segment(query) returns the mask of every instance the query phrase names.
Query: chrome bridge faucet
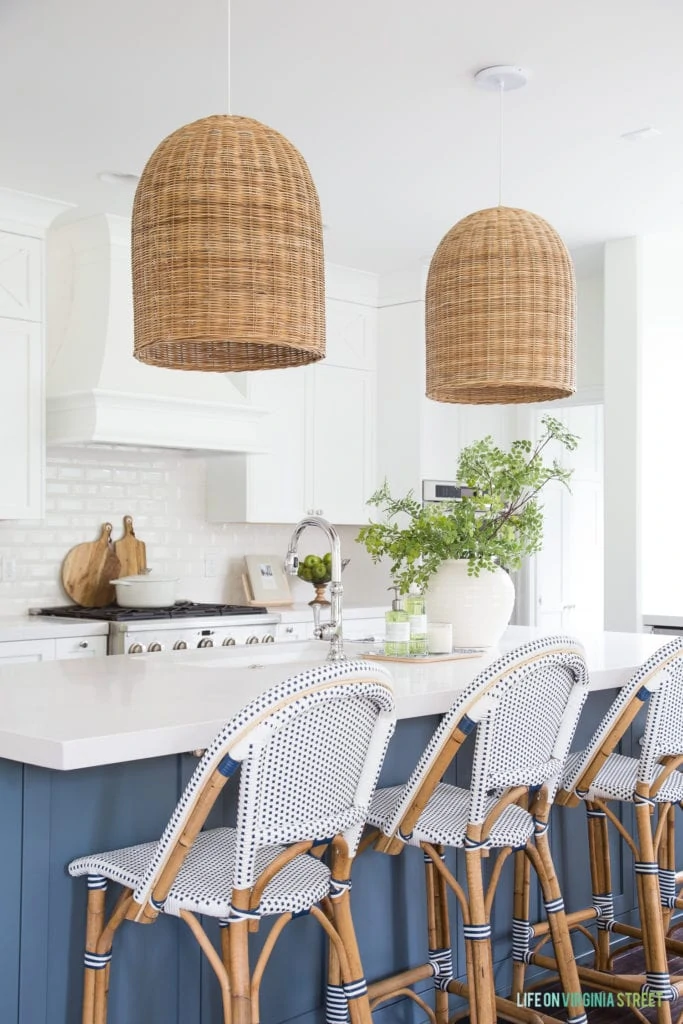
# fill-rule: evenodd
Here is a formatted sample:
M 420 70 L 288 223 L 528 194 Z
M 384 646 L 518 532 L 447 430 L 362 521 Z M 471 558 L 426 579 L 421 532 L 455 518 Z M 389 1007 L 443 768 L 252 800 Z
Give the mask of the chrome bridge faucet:
M 342 604 L 343 586 L 341 581 L 342 565 L 340 541 L 339 535 L 333 525 L 320 516 L 307 516 L 298 523 L 293 532 L 284 564 L 285 572 L 290 575 L 297 575 L 299 563 L 298 552 L 299 538 L 307 527 L 317 527 L 324 532 L 329 542 L 332 554 L 330 592 L 331 600 L 330 619 L 328 623 L 320 624 L 318 607 L 313 604 L 313 610 L 315 623 L 314 636 L 318 639 L 329 640 L 330 648 L 327 660 L 334 661 L 347 660 L 343 648 L 342 623 Z

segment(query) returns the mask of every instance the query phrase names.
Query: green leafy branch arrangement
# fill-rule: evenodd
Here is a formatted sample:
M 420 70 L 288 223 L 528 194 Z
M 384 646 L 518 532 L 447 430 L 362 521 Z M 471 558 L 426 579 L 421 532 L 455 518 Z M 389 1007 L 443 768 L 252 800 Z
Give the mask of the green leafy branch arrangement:
M 461 451 L 456 478 L 459 484 L 473 489 L 474 495 L 458 500 L 423 506 L 410 490 L 403 498 L 393 498 L 387 482 L 369 498 L 369 504 L 381 510 L 384 519 L 362 527 L 356 540 L 365 546 L 375 563 L 386 557 L 390 559 L 392 580 L 402 593 L 407 593 L 411 583 L 424 589 L 443 561 L 451 559 L 469 559 L 468 574 L 477 576 L 484 570 L 492 571 L 499 565 L 511 571 L 519 568 L 524 557 L 541 550 L 543 534 L 543 509 L 539 499 L 540 492 L 552 480 L 569 487 L 572 470 L 563 468 L 557 460 L 544 462 L 544 451 L 551 442 L 558 442 L 568 451 L 575 450 L 579 440 L 558 420 L 547 415 L 542 421 L 544 432 L 536 444 L 526 440 L 515 440 L 507 452 L 494 445 L 491 435 L 466 447 Z

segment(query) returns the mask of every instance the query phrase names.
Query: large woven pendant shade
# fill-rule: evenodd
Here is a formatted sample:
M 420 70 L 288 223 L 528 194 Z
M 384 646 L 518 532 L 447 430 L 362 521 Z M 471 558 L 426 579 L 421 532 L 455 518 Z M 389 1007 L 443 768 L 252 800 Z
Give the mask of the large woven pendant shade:
M 430 263 L 426 294 L 426 396 L 441 402 L 476 404 L 540 402 L 570 396 L 575 390 L 575 283 L 571 257 L 557 232 L 541 217 L 523 210 L 501 206 L 476 212 L 457 223 L 443 238 Z
M 132 256 L 135 357 L 144 363 L 176 369 L 226 372 L 291 367 L 319 360 L 325 356 L 324 270 L 321 214 L 316 188 L 302 155 L 283 135 L 253 119 L 219 114 L 185 125 L 160 143 L 145 167 L 136 190 L 132 221 Z

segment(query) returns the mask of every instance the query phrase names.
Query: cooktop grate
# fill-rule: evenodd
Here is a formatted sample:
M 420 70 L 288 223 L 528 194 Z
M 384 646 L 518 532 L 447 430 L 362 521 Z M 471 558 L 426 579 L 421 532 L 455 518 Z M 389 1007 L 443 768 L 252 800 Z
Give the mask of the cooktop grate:
M 96 620 L 119 621 L 138 621 L 160 619 L 179 619 L 209 617 L 252 616 L 268 613 L 266 607 L 245 606 L 225 604 L 197 603 L 186 601 L 180 601 L 171 606 L 155 608 L 122 608 L 115 604 L 99 608 L 85 608 L 77 605 L 32 609 L 31 614 Z

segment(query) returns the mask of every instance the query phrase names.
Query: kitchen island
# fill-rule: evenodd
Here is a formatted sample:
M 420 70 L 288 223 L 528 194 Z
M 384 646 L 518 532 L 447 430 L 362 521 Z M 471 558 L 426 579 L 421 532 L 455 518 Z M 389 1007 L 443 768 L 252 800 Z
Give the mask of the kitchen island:
M 198 749 L 205 748 L 227 719 L 260 691 L 327 655 L 326 643 L 272 645 L 253 651 L 225 649 L 6 666 L 0 669 L 0 791 L 2 798 L 0 921 L 0 1021 L 9 1024 L 72 1024 L 80 1019 L 81 970 L 84 936 L 85 884 L 66 875 L 66 864 L 75 856 L 158 838 L 196 762 Z M 222 1019 L 216 982 L 194 941 L 178 921 L 162 917 L 150 928 L 125 924 L 114 947 L 109 1024 L 217 1024 Z M 368 978 L 423 961 L 426 946 L 420 851 L 409 850 L 396 859 L 369 852 L 355 864 L 353 902 L 360 945 Z M 381 785 L 404 781 L 452 697 L 496 654 L 542 634 L 537 630 L 511 626 L 498 649 L 474 659 L 434 664 L 392 665 L 399 722 L 383 769 Z M 321 996 L 325 965 L 324 944 L 315 921 L 305 917 L 290 924 L 271 959 L 262 990 L 262 1024 L 318 1024 L 322 1021 Z M 575 741 L 583 744 L 618 688 L 644 659 L 670 639 L 665 636 L 607 633 L 584 638 L 593 689 Z M 557 810 L 553 827 L 553 845 L 568 907 L 590 903 L 582 810 Z M 498 980 L 504 987 L 507 969 L 509 914 L 505 899 L 498 899 L 493 924 Z M 628 921 L 636 902 L 626 855 L 615 862 L 616 915 Z M 208 824 L 233 824 L 235 787 L 227 787 Z M 375 1014 L 376 1021 L 418 1022 L 413 1004 L 386 1006 Z M 464 752 L 448 779 L 466 785 L 468 769 Z M 642 726 L 636 721 L 621 749 L 635 748 Z M 464 975 L 464 949 L 456 945 L 456 972 Z M 266 922 L 254 943 L 259 946 L 268 930 Z M 349 654 L 358 655 L 363 647 L 349 644 Z

